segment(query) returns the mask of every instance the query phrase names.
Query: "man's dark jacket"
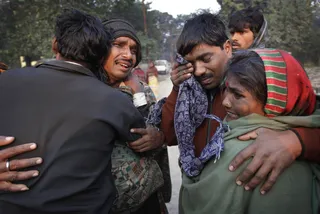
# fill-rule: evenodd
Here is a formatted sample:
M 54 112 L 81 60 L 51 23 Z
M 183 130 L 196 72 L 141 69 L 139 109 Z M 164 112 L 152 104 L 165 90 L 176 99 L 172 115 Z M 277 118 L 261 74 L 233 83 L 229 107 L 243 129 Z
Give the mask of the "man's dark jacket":
M 126 96 L 120 92 L 99 81 L 90 70 L 78 65 L 63 61 L 54 60 L 43 64 L 35 68 L 32 67 L 7 71 L 0 75 L 0 135 L 15 136 L 16 140 L 13 145 L 18 145 L 31 142 L 36 142 L 38 146 L 35 151 L 15 157 L 16 158 L 42 157 L 44 161 L 41 165 L 31 168 L 40 170 L 40 175 L 27 181 L 19 182 L 27 185 L 31 190 L 19 193 L 0 193 L 0 214 L 22 214 L 77 213 L 108 214 L 115 197 L 115 189 L 111 172 L 111 154 L 115 140 L 120 138 L 127 141 L 136 140 L 138 136 L 130 135 L 130 128 L 137 127 L 144 127 L 144 121 L 140 114 Z

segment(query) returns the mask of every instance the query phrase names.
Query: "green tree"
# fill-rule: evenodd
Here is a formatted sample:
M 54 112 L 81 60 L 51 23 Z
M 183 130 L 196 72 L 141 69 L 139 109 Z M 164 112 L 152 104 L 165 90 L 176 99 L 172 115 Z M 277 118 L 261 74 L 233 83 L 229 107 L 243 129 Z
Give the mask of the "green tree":
M 270 12 L 267 16 L 269 23 L 269 29 L 270 37 L 269 46 L 278 48 L 283 49 L 292 53 L 296 57 L 303 63 L 307 60 L 310 50 L 314 48 L 311 43 L 312 31 L 313 18 L 311 0 L 270 0 Z
M 218 0 L 219 5 L 220 3 L 221 9 L 219 13 L 222 18 L 225 22 L 226 23 L 228 23 L 229 17 L 236 11 L 244 9 L 250 7 L 255 7 L 259 8 L 264 11 L 265 10 L 267 9 L 269 0 Z
M 221 7 L 220 14 L 227 23 L 230 15 L 234 12 L 250 6 L 253 7 L 260 7 L 268 22 L 269 40 L 267 46 L 286 50 L 290 52 L 303 63 L 311 61 L 314 63 L 319 63 L 319 44 L 318 40 L 320 33 L 319 29 L 320 23 L 319 5 L 318 1 L 306 0 L 233 0 L 235 1 L 227 0 L 219 0 Z
M 10 20 L 5 27 L 5 32 L 2 45 L 0 52 L 0 60 L 2 60 L 13 65 L 19 65 L 19 56 L 25 56 L 28 61 L 41 55 L 48 56 L 48 52 L 43 50 L 48 50 L 50 46 L 50 38 L 52 38 L 52 18 L 55 16 L 50 17 L 52 10 L 48 11 L 48 7 L 46 5 L 47 0 L 41 1 L 31 0 L 29 1 L 17 0 L 1 1 L 1 9 L 6 11 L 6 16 L 2 16 L 0 23 Z
M 0 42 L 0 61 L 7 63 L 12 67 L 20 67 L 20 55 L 25 58 L 27 65 L 30 65 L 31 60 L 38 60 L 40 57 L 51 58 L 53 55 L 51 51 L 51 41 L 53 37 L 55 18 L 60 13 L 63 8 L 74 7 L 98 16 L 110 11 L 110 5 L 114 5 L 114 1 L 110 0 L 76 0 L 0 0 L 0 11 L 2 11 L 0 22 L 1 29 L 5 29 Z

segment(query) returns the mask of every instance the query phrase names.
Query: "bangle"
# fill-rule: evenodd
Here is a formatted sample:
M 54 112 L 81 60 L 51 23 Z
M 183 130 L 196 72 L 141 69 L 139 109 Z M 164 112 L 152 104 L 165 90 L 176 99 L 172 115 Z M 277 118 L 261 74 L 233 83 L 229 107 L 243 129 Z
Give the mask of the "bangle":
M 139 107 L 147 104 L 147 99 L 146 101 L 145 93 L 143 92 L 140 92 L 133 94 L 133 102 L 135 107 Z

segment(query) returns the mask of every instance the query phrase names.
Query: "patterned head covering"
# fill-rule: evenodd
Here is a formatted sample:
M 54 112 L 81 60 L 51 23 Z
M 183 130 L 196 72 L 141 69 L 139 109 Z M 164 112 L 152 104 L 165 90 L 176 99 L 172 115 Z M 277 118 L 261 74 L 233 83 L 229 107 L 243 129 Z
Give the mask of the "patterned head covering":
M 260 56 L 264 64 L 266 75 L 268 95 L 267 96 L 267 102 L 264 110 L 268 117 L 291 115 L 310 115 L 315 110 L 316 96 L 314 92 L 310 81 L 306 73 L 297 60 L 288 53 L 284 51 L 273 49 L 255 49 L 254 51 Z

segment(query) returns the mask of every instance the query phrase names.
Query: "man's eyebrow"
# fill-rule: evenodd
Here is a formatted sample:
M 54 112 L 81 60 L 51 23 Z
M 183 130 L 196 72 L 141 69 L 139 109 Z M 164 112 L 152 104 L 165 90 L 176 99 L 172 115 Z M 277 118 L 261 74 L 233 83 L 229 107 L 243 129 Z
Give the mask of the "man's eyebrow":
M 121 44 L 125 44 L 127 42 L 120 40 L 114 40 L 113 43 Z
M 215 55 L 211 52 L 208 52 L 204 53 L 196 57 L 196 60 L 199 60 L 205 58 L 206 56 L 210 56 Z
M 130 48 L 135 49 L 137 49 L 137 44 L 132 44 L 134 45 L 130 45 Z

